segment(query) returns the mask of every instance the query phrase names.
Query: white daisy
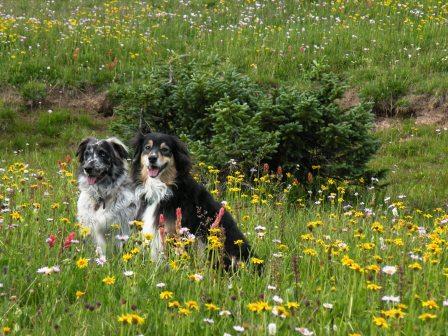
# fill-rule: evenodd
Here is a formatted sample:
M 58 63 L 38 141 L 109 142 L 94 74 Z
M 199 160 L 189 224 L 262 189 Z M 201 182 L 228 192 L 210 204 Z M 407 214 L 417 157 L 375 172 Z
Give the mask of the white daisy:
M 333 308 L 333 304 L 329 303 L 323 303 L 323 307 L 327 309 L 332 309 Z
M 242 326 L 236 325 L 238 326 L 233 326 L 233 329 L 236 331 L 241 333 L 245 331 L 244 327 Z
M 400 296 L 384 296 L 380 299 L 385 302 L 399 303 L 400 301 Z
M 314 332 L 313 332 L 306 328 L 302 327 L 298 328 L 299 327 L 295 328 L 296 331 L 305 336 L 310 336 L 314 335 Z
M 382 268 L 382 272 L 388 274 L 388 275 L 392 275 L 396 273 L 397 269 L 397 267 L 395 266 L 385 266 Z

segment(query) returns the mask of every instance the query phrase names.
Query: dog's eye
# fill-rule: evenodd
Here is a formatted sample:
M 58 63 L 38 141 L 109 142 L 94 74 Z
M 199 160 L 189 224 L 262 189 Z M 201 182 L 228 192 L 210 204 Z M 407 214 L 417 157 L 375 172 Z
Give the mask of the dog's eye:
M 168 148 L 161 148 L 160 150 L 163 155 L 166 155 L 170 153 L 170 149 Z
M 105 157 L 106 155 L 107 154 L 103 151 L 101 151 L 98 153 L 100 157 Z
M 151 148 L 151 146 L 147 145 L 145 146 L 145 150 L 150 150 Z

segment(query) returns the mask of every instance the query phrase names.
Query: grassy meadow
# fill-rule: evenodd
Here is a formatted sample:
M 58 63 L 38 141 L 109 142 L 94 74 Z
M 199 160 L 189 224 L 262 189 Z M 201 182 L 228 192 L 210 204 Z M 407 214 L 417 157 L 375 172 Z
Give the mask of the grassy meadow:
M 5 0 L 0 7 L 0 83 L 20 87 L 29 81 L 37 80 L 56 87 L 76 87 L 84 90 L 90 87 L 107 87 L 112 83 L 128 83 L 139 77 L 142 69 L 160 61 L 181 57 L 188 57 L 205 60 L 216 57 L 234 64 L 257 80 L 268 85 L 284 82 L 303 84 L 305 71 L 314 60 L 329 64 L 332 70 L 348 79 L 349 83 L 369 99 L 393 105 L 397 98 L 407 93 L 427 93 L 443 95 L 448 87 L 447 65 L 448 3 L 436 0 L 414 1 L 378 0 L 290 1 L 227 1 L 223 0 L 193 1 L 130 1 L 126 0 L 100 1 L 89 0 L 53 1 Z
M 447 278 L 448 274 L 446 244 L 448 215 L 445 208 L 446 195 L 442 185 L 446 170 L 440 157 L 448 138 L 445 129 L 416 126 L 410 121 L 380 132 L 384 146 L 370 164 L 375 167 L 390 168 L 389 185 L 379 192 L 368 183 L 357 197 L 343 181 L 325 180 L 317 193 L 291 206 L 286 201 L 289 189 L 280 183 L 276 175 L 264 175 L 248 180 L 235 171 L 222 183 L 218 183 L 216 169 L 196 164 L 196 174 L 220 200 L 225 200 L 257 252 L 257 257 L 234 273 L 223 273 L 211 267 L 209 261 L 196 249 L 196 242 L 182 241 L 192 246 L 178 254 L 171 246 L 166 246 L 167 262 L 157 266 L 149 261 L 147 251 L 135 226 L 124 251 L 111 255 L 105 263 L 96 259 L 93 247 L 87 243 L 89 232 L 76 222 L 76 160 L 74 156 L 77 142 L 87 134 L 106 135 L 105 122 L 86 116 L 78 117 L 65 111 L 39 111 L 29 120 L 14 120 L 23 130 L 16 129 L 1 140 L 2 152 L 0 167 L 1 236 L 0 241 L 0 314 L 2 334 L 39 335 L 57 334 L 84 335 L 118 334 L 123 335 L 155 334 L 160 335 L 272 334 L 325 335 L 442 335 L 448 326 Z M 47 138 L 39 129 L 43 123 L 55 133 Z M 254 263 L 262 263 L 265 271 L 259 276 L 253 271 Z M 14 150 L 21 142 L 26 141 L 21 150 Z
M 44 102 L 47 95 L 57 96 L 67 91 L 104 92 L 116 85 L 129 85 L 144 75 L 148 67 L 178 58 L 190 58 L 205 62 L 214 58 L 233 64 L 263 85 L 274 86 L 285 82 L 306 87 L 308 70 L 313 61 L 326 65 L 346 79 L 351 89 L 381 105 L 404 104 L 399 97 L 422 93 L 443 98 L 448 88 L 447 64 L 448 6 L 444 1 L 346 0 L 322 1 L 185 1 L 86 0 L 50 1 L 3 0 L 0 4 L 0 227 L 0 335 L 404 335 L 444 335 L 448 329 L 448 163 L 445 159 L 448 142 L 448 129 L 443 125 L 420 125 L 413 119 L 397 120 L 375 131 L 383 146 L 367 165 L 373 169 L 389 169 L 384 181 L 363 181 L 355 190 L 350 182 L 324 178 L 316 191 L 290 205 L 288 195 L 301 185 L 281 183 L 282 175 L 261 172 L 249 177 L 233 169 L 221 183 L 216 168 L 195 162 L 195 174 L 238 221 L 258 255 L 229 274 L 214 268 L 193 239 L 177 235 L 165 245 L 166 262 L 155 264 L 150 261 L 136 222 L 124 249 L 99 261 L 89 240 L 90 231 L 76 222 L 76 148 L 80 140 L 89 135 L 108 136 L 111 119 L 80 107 L 67 109 L 41 104 L 24 106 L 26 101 Z M 205 251 L 220 254 L 218 239 L 212 237 Z M 264 266 L 261 275 L 253 270 L 260 264 Z M 10 99 L 11 92 L 23 99 Z

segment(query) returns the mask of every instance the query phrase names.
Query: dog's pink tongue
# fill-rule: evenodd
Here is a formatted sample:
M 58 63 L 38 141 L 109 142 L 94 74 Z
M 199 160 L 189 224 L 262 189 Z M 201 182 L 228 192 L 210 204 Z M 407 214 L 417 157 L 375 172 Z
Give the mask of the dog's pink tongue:
M 92 185 L 96 183 L 97 178 L 95 177 L 87 177 L 88 183 L 90 185 Z
M 156 177 L 158 175 L 159 171 L 159 169 L 157 168 L 148 168 L 148 172 L 150 177 Z

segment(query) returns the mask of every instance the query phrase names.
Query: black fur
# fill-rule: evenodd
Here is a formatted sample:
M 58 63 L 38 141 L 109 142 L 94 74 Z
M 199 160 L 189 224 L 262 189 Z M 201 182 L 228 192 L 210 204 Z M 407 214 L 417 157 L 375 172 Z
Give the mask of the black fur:
M 76 154 L 76 155 L 78 158 L 80 163 L 83 163 L 84 161 L 84 153 L 89 143 L 97 141 L 96 139 L 92 137 L 89 137 L 85 139 L 79 144 Z
M 175 136 L 159 133 L 150 133 L 146 135 L 139 133 L 135 138 L 133 144 L 135 152 L 132 168 L 132 177 L 137 186 L 142 183 L 140 178 L 141 170 L 141 165 L 140 158 L 144 145 L 150 140 L 159 144 L 163 142 L 170 147 L 174 157 L 177 174 L 174 184 L 170 186 L 172 193 L 170 197 L 161 201 L 158 210 L 158 215 L 163 214 L 168 221 L 173 221 L 176 217 L 176 209 L 181 207 L 182 213 L 182 226 L 188 228 L 190 232 L 194 234 L 204 241 L 208 235 L 210 226 L 214 221 L 222 205 L 214 199 L 204 186 L 195 181 L 190 173 L 192 164 L 186 145 Z M 224 215 L 221 220 L 220 225 L 225 231 L 225 240 L 224 244 L 225 258 L 224 262 L 227 269 L 230 265 L 233 257 L 239 260 L 248 260 L 251 254 L 251 249 L 247 240 L 244 235 L 240 230 L 229 212 L 225 211 Z M 147 202 L 143 198 L 137 216 L 140 220 L 146 208 Z M 244 244 L 240 247 L 233 243 L 238 240 L 243 240 Z

